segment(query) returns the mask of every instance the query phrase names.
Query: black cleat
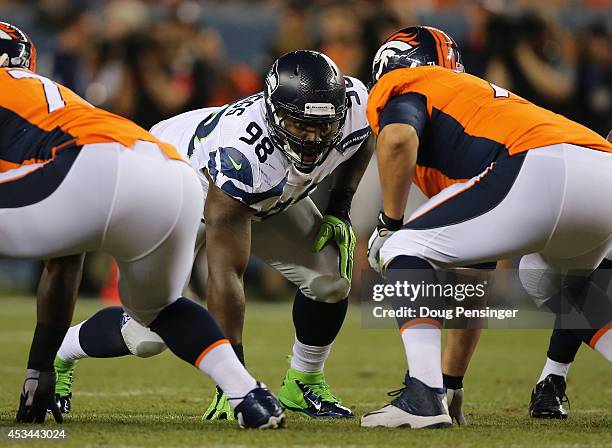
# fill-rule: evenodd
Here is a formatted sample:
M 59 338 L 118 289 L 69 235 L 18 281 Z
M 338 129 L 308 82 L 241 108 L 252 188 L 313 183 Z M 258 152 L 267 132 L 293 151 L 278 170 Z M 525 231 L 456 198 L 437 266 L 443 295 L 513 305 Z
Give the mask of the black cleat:
M 62 414 L 66 414 L 70 413 L 71 409 L 71 394 L 70 394 L 66 396 L 60 396 L 59 394 L 55 394 L 55 401 L 59 409 Z
M 532 392 L 529 407 L 529 413 L 532 418 L 565 419 L 569 416 L 563 406 L 563 402 L 567 402 L 569 406 L 569 400 L 565 394 L 566 386 L 565 380 L 562 376 L 551 374 L 536 385 Z
M 285 418 L 281 404 L 275 396 L 261 383 L 257 381 L 257 387 L 249 392 L 246 396 L 242 397 L 242 401 L 234 410 L 234 414 L 239 423 L 241 428 L 274 429 L 283 427 L 285 423 Z M 229 402 L 237 398 L 228 398 Z

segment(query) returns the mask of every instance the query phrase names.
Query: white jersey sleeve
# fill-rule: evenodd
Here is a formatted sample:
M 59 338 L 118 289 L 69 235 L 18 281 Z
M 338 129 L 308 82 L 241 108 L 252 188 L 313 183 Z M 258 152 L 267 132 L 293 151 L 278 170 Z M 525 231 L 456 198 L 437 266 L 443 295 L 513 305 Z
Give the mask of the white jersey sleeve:
M 338 151 L 346 156 L 355 152 L 363 141 L 370 135 L 371 131 L 366 115 L 366 111 L 368 92 L 366 87 L 363 82 L 356 78 L 345 76 L 348 107 L 348 111 L 343 133 L 343 137 L 337 149 Z

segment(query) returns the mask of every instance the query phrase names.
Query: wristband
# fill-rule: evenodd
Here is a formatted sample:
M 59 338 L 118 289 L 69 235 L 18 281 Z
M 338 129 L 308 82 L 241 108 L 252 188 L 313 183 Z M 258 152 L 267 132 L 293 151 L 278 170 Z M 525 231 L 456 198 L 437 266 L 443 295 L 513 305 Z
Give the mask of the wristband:
M 384 211 L 380 211 L 378 217 L 378 228 L 385 228 L 390 231 L 395 231 L 400 230 L 403 224 L 403 216 L 397 220 L 389 217 L 385 215 Z
M 333 189 L 331 190 L 327 207 L 325 214 L 334 216 L 350 221 L 350 212 L 354 191 L 345 187 L 344 189 Z

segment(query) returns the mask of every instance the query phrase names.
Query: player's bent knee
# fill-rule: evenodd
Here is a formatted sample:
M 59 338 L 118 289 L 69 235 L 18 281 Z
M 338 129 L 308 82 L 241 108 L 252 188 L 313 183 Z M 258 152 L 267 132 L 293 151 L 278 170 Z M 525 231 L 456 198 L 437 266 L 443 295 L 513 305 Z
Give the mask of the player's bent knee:
M 346 298 L 350 292 L 351 284 L 349 280 L 343 277 L 332 275 L 323 275 L 315 278 L 310 282 L 309 288 L 309 292 L 303 292 L 311 299 L 322 302 L 331 303 L 336 303 Z
M 138 323 L 133 319 L 128 319 L 126 323 L 122 327 L 121 332 L 125 343 L 130 352 L 134 355 L 142 358 L 146 358 L 157 355 L 167 348 L 163 340 L 154 332 Z

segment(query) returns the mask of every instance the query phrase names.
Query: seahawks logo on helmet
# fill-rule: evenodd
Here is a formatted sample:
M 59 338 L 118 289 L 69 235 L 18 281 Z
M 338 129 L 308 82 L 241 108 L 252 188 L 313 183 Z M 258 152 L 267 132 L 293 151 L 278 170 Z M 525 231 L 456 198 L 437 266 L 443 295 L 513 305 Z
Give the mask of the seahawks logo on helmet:
M 276 60 L 273 65 L 266 78 L 266 82 L 268 89 L 269 94 L 271 95 L 278 87 L 279 84 L 278 65 Z

